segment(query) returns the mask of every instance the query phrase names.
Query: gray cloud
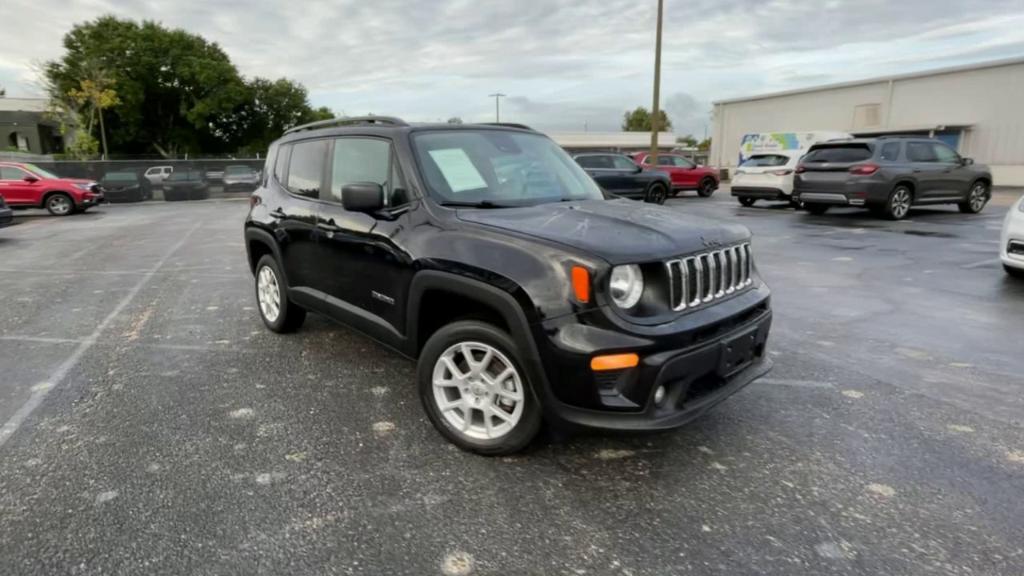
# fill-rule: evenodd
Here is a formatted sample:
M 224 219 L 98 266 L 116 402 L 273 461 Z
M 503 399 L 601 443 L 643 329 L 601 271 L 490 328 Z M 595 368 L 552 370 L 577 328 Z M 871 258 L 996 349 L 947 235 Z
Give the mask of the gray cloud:
M 506 102 L 510 117 L 550 129 L 617 129 L 623 110 L 650 103 L 654 6 L 629 0 L 481 2 L 477 0 L 312 0 L 299 3 L 264 0 L 178 0 L 172 3 L 154 0 L 6 0 L 0 26 L 0 81 L 12 96 L 32 92 L 30 64 L 60 55 L 62 35 L 75 23 L 109 13 L 137 19 L 152 19 L 197 33 L 222 45 L 247 76 L 290 77 L 307 85 L 315 102 L 353 113 L 367 112 L 404 114 L 418 120 L 458 115 L 470 120 L 492 118 L 493 103 L 485 95 L 498 90 L 512 95 Z M 666 3 L 662 102 L 680 131 L 702 135 L 711 101 L 715 99 L 1017 54 L 1024 50 L 1018 31 L 1024 24 L 1024 7 L 1019 0 L 821 0 L 697 0 Z

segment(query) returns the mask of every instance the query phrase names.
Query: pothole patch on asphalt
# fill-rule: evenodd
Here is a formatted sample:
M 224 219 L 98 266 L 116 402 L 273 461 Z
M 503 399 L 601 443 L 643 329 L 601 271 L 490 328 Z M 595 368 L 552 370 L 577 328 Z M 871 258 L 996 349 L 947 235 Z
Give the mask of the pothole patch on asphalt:
M 118 496 L 118 492 L 115 490 L 111 490 L 102 492 L 96 496 L 95 501 L 97 505 L 110 501 L 114 499 Z
M 841 392 L 843 396 L 854 399 L 860 399 L 864 397 L 864 393 L 856 390 L 844 390 Z
M 895 496 L 896 492 L 894 488 L 890 486 L 884 484 L 876 483 L 872 483 L 867 486 L 867 490 L 877 495 L 882 496 L 886 498 L 890 498 Z
M 614 460 L 628 458 L 634 456 L 635 454 L 634 450 L 620 449 L 602 449 L 595 454 L 595 458 L 601 460 Z
M 1020 464 L 1024 464 L 1024 450 L 1015 450 L 1011 451 L 1008 451 L 1006 455 L 1007 460 L 1013 463 Z
M 963 425 L 954 424 L 950 424 L 946 428 L 952 432 L 959 433 L 974 433 L 975 429 L 969 426 Z
M 254 411 L 250 408 L 240 408 L 229 412 L 228 416 L 233 419 L 251 419 L 254 415 Z
M 471 555 L 463 551 L 456 551 L 446 555 L 441 564 L 442 573 L 446 576 L 466 576 L 472 573 L 474 566 L 474 560 Z
M 372 427 L 373 431 L 379 436 L 387 435 L 394 431 L 396 427 L 394 423 L 386 421 L 381 421 L 373 424 Z

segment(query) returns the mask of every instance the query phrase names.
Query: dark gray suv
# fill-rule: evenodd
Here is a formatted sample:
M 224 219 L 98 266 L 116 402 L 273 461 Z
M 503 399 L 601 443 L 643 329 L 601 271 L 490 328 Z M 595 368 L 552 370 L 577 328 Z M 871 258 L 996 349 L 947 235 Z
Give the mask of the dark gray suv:
M 912 206 L 944 204 L 956 204 L 963 213 L 979 213 L 989 201 L 992 178 L 988 168 L 960 155 L 941 141 L 929 138 L 900 136 L 835 141 L 812 146 L 796 169 L 793 198 L 813 214 L 823 214 L 832 206 L 849 206 L 864 207 L 879 215 L 895 220 L 904 219 Z

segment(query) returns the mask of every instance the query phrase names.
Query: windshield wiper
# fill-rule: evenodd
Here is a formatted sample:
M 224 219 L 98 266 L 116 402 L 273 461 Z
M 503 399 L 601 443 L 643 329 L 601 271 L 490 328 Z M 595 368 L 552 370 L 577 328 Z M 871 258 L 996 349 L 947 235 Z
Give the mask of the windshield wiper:
M 484 200 L 476 202 L 460 201 L 446 201 L 439 203 L 443 206 L 450 207 L 464 207 L 489 209 L 502 208 L 509 208 L 514 206 L 498 204 L 488 200 Z

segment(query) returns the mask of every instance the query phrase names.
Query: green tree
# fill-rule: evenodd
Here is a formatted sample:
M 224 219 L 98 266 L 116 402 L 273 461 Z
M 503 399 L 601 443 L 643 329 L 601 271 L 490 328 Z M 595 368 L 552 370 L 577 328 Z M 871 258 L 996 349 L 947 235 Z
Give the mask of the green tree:
M 108 72 L 110 84 L 117 86 L 117 103 L 110 108 L 107 125 L 111 150 L 122 153 L 150 153 L 154 150 L 166 155 L 182 152 L 227 152 L 237 145 L 237 133 L 231 131 L 236 123 L 233 115 L 245 98 L 246 85 L 229 58 L 218 45 L 182 30 L 168 29 L 155 22 L 137 22 L 106 16 L 75 26 L 63 39 L 65 54 L 60 59 L 44 64 L 45 75 L 53 97 L 80 90 L 82 80 L 89 79 L 91 67 Z
M 651 131 L 651 113 L 645 108 L 641 106 L 631 111 L 624 112 L 622 127 L 622 131 L 640 132 Z M 664 110 L 659 110 L 659 131 L 668 131 L 672 129 L 672 125 L 671 121 Z
M 251 152 L 265 152 L 271 142 L 280 137 L 285 130 L 301 124 L 333 118 L 334 114 L 327 107 L 313 108 L 309 104 L 306 88 L 287 79 L 270 80 L 262 78 L 255 78 L 247 83 L 245 96 L 232 118 L 233 124 L 230 130 L 238 141 L 240 150 Z
M 711 138 L 709 137 L 703 140 L 697 144 L 698 150 L 706 152 L 710 150 L 711 144 Z
M 79 80 L 79 86 L 69 90 L 67 95 L 82 108 L 88 111 L 85 133 L 91 138 L 94 121 L 98 116 L 102 147 L 104 159 L 108 154 L 108 150 L 104 120 L 103 111 L 118 104 L 119 100 L 116 92 L 112 87 L 114 82 L 106 71 L 94 66 L 84 69 L 84 77 Z M 88 141 L 84 137 L 83 142 Z
M 688 134 L 677 138 L 675 142 L 685 147 L 692 148 L 698 146 L 698 141 L 692 134 Z

